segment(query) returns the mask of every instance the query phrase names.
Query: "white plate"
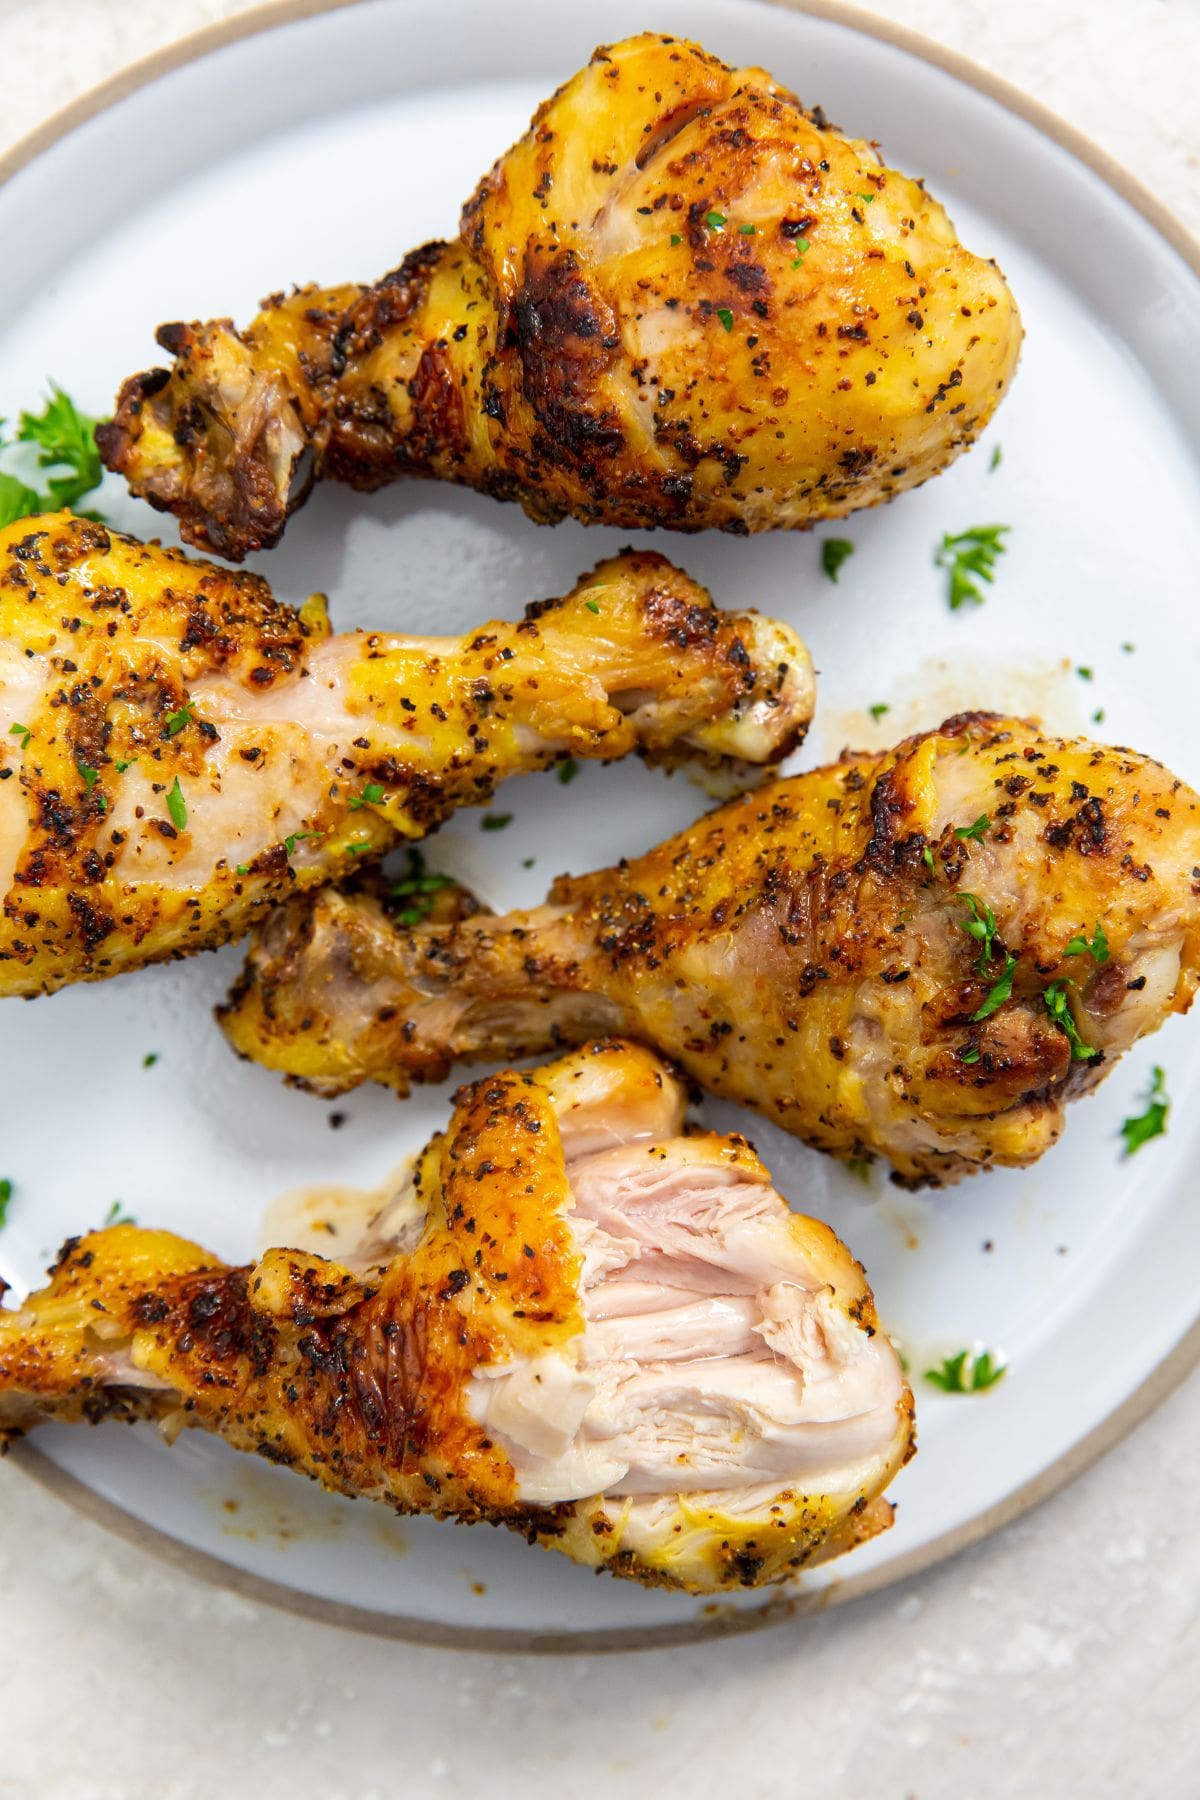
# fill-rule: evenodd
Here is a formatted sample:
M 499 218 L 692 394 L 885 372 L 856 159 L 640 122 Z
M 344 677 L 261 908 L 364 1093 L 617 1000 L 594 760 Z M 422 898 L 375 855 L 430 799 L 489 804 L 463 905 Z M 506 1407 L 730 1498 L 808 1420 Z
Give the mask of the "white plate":
M 838 529 L 857 546 L 835 590 L 819 573 L 817 536 L 655 538 L 727 603 L 753 603 L 801 628 L 822 672 L 820 720 L 801 761 L 933 723 L 962 704 L 1021 707 L 1073 731 L 1103 706 L 1103 735 L 1148 749 L 1195 783 L 1200 777 L 1194 713 L 1200 650 L 1198 485 L 1200 286 L 1181 255 L 1097 173 L 993 94 L 849 22 L 726 0 L 655 0 L 653 26 L 688 33 L 731 62 L 760 62 L 905 170 L 927 176 L 971 247 L 1001 260 L 1029 329 L 1019 380 L 983 446 L 925 489 Z M 94 411 L 106 410 L 120 378 L 157 360 L 150 333 L 161 319 L 252 314 L 259 296 L 294 279 L 376 277 L 427 236 L 452 233 L 461 203 L 534 106 L 591 53 L 597 16 L 525 0 L 445 0 L 431 9 L 374 0 L 234 40 L 145 84 L 47 147 L 0 190 L 6 288 L 0 319 L 0 400 L 6 413 L 33 402 L 50 374 Z M 1200 1134 L 1200 1036 L 1176 1020 L 1075 1109 L 1063 1143 L 1031 1172 L 992 1174 L 936 1198 L 899 1197 L 878 1174 L 870 1189 L 757 1119 L 748 1125 L 785 1193 L 834 1224 L 868 1265 L 883 1316 L 923 1368 L 931 1356 L 977 1340 L 1009 1354 L 1012 1372 L 985 1398 L 945 1398 L 918 1380 L 922 1452 L 897 1483 L 894 1531 L 801 1584 L 802 1607 L 866 1590 L 935 1557 L 1045 1492 L 1148 1402 L 1146 1386 L 1192 1327 L 1200 1243 L 1193 1174 Z M 442 1090 L 400 1105 L 377 1089 L 354 1094 L 335 1133 L 325 1106 L 232 1059 L 208 1015 L 240 960 L 231 951 L 0 1011 L 4 1095 L 3 1170 L 16 1184 L 0 1271 L 23 1291 L 63 1236 L 99 1222 L 113 1199 L 236 1260 L 250 1255 L 266 1203 L 302 1184 L 376 1185 L 446 1117 Z M 312 1613 L 441 1641 L 588 1645 L 693 1636 L 762 1618 L 761 1594 L 714 1607 L 587 1574 L 502 1533 L 409 1521 L 331 1497 L 190 1432 L 170 1451 L 147 1429 L 43 1430 L 26 1464 L 147 1542 Z M 532 526 L 514 507 L 419 482 L 367 499 L 321 491 L 261 566 L 288 599 L 325 587 L 342 624 L 457 630 L 566 586 L 625 534 Z M 588 767 L 568 793 L 549 777 L 510 785 L 511 830 L 483 837 L 470 814 L 438 838 L 433 859 L 466 875 L 496 904 L 531 902 L 558 869 L 581 870 L 649 845 L 704 804 L 686 779 Z M 951 615 L 931 555 L 942 530 L 1009 521 L 1012 544 L 986 607 Z M 1174 1102 L 1169 1135 L 1123 1163 L 1117 1132 L 1160 1062 Z M 116 522 L 150 535 L 164 524 L 112 483 L 102 502 Z M 610 39 L 646 26 L 645 0 L 610 0 L 602 24 Z M 861 709 L 883 699 L 893 708 L 880 728 Z M 733 1107 L 711 1106 L 711 1120 L 746 1126 Z

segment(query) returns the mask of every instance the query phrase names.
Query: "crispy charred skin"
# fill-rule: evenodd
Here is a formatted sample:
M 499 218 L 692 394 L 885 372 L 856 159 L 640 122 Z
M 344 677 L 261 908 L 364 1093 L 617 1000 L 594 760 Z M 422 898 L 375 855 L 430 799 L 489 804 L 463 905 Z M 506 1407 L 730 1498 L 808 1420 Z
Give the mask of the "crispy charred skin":
M 564 756 L 611 759 L 636 751 L 652 762 L 774 761 L 803 736 L 813 705 L 811 661 L 791 632 L 753 614 L 721 614 L 705 591 L 653 553 L 629 554 L 604 562 L 567 597 L 533 603 L 519 623 L 489 623 L 462 640 L 330 632 L 320 601 L 298 612 L 276 600 L 261 578 L 201 563 L 63 514 L 0 530 L 0 994 L 32 994 L 223 943 L 295 891 L 358 869 L 402 839 L 420 838 L 462 805 L 484 803 L 506 775 L 547 767 Z
M 66 1243 L 43 1288 L 16 1310 L 0 1310 L 0 1447 L 43 1420 L 156 1419 L 169 1436 L 190 1425 L 347 1495 L 379 1499 L 402 1511 L 508 1526 L 579 1561 L 645 1582 L 708 1591 L 765 1583 L 846 1549 L 892 1522 L 882 1489 L 912 1452 L 912 1396 L 879 1343 L 873 1298 L 860 1268 L 826 1225 L 790 1214 L 773 1195 L 782 1223 L 842 1322 L 887 1373 L 877 1454 L 867 1475 L 836 1465 L 827 1491 L 803 1495 L 788 1486 L 738 1512 L 738 1495 L 690 1491 L 672 1497 L 683 1525 L 634 1524 L 629 1500 L 603 1494 L 549 1505 L 524 1502 L 512 1461 L 474 1411 L 469 1384 L 483 1372 L 564 1354 L 579 1360 L 585 1329 L 581 1256 L 570 1221 L 573 1204 L 559 1123 L 576 1083 L 674 1084 L 669 1069 L 635 1046 L 603 1042 L 544 1070 L 493 1075 L 458 1092 L 449 1131 L 433 1140 L 418 1162 L 411 1199 L 418 1219 L 412 1247 L 354 1269 L 300 1250 L 274 1249 L 250 1267 L 230 1267 L 174 1235 L 123 1224 Z M 753 1183 L 769 1180 L 748 1144 L 712 1139 L 712 1153 Z
M 647 33 L 603 50 L 537 112 L 527 135 L 495 164 L 463 211 L 459 239 L 420 247 L 374 287 L 305 288 L 272 297 L 244 333 L 227 320 L 162 326 L 157 337 L 175 363 L 129 379 L 99 440 L 106 463 L 153 505 L 177 514 L 185 539 L 233 559 L 277 542 L 289 515 L 319 478 L 368 490 L 409 474 L 442 477 L 521 504 L 532 518 L 743 532 L 807 525 L 883 501 L 935 475 L 987 425 L 1015 370 L 1021 333 L 1017 309 L 998 269 L 962 248 L 945 213 L 919 184 L 884 165 L 872 145 L 846 137 L 759 69 L 732 70 L 694 44 Z
M 1160 765 L 1131 751 L 1047 737 L 1028 722 L 970 713 L 881 755 L 862 755 L 774 784 L 718 810 L 645 856 L 600 873 L 558 880 L 543 908 L 441 928 L 400 931 L 369 898 L 325 893 L 278 914 L 257 939 L 222 1023 L 237 1050 L 325 1093 L 371 1078 L 405 1091 L 410 1081 L 442 1078 L 456 1060 L 536 1052 L 598 1030 L 621 1030 L 665 1050 L 706 1088 L 757 1109 L 817 1147 L 842 1157 L 882 1156 L 904 1183 L 948 1182 L 987 1165 L 1032 1163 L 1060 1134 L 1066 1101 L 1092 1088 L 1130 1044 L 1191 1004 L 1200 971 L 1200 798 Z M 1105 962 L 1070 944 L 1100 921 L 1108 941 Z M 1057 986 L 1081 1041 L 1076 1049 L 1049 1009 Z M 996 926 L 986 943 L 966 928 L 989 908 Z

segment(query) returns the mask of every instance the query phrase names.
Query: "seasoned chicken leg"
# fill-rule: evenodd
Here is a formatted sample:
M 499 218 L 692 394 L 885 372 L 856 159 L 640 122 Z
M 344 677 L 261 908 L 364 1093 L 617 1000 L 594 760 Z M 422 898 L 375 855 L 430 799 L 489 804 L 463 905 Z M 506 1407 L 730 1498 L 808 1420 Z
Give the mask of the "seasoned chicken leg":
M 533 518 L 742 532 L 808 525 L 878 503 L 935 475 L 984 428 L 1014 373 L 1022 331 L 1015 303 L 995 264 L 969 253 L 923 185 L 885 166 L 873 145 L 845 136 L 760 69 L 731 69 L 693 43 L 647 33 L 600 51 L 537 112 L 525 137 L 500 159 L 464 209 L 459 240 L 425 245 L 374 286 L 308 287 L 273 296 L 243 333 L 228 320 L 161 326 L 157 340 L 176 362 L 129 379 L 99 440 L 105 462 L 152 504 L 177 515 L 185 539 L 234 559 L 275 542 L 316 478 L 372 489 L 407 474 L 441 477 L 520 503 Z
M 1030 1164 L 1059 1136 L 1066 1101 L 1092 1088 L 1125 1049 L 1192 1001 L 1200 971 L 1200 798 L 1159 765 L 1130 751 L 1046 737 L 1027 722 L 969 713 L 880 755 L 862 755 L 771 785 L 718 810 L 640 859 L 554 884 L 547 904 L 530 911 L 402 932 L 368 895 L 317 894 L 279 912 L 259 933 L 223 1024 L 237 1050 L 327 1094 L 373 1078 L 405 1092 L 410 1081 L 442 1078 L 455 1061 L 533 1053 L 602 1030 L 630 1033 L 668 1052 L 704 1087 L 759 1110 L 814 1145 L 841 1157 L 881 1155 L 905 1183 L 948 1182 L 988 1164 Z
M 506 1524 L 590 1567 L 701 1593 L 769 1582 L 846 1549 L 892 1523 L 882 1492 L 912 1450 L 912 1400 L 859 1266 L 826 1225 L 789 1213 L 751 1147 L 740 1137 L 682 1136 L 683 1088 L 666 1066 L 636 1047 L 608 1042 L 530 1073 L 493 1075 L 460 1092 L 449 1130 L 426 1148 L 407 1191 L 379 1220 L 353 1268 L 298 1250 L 272 1249 L 252 1268 L 230 1268 L 174 1236 L 123 1224 L 66 1244 L 46 1288 L 0 1319 L 0 1440 L 47 1418 L 157 1417 L 168 1432 L 196 1425 L 344 1493 L 379 1498 L 403 1511 Z
M 0 994 L 32 994 L 223 943 L 289 893 L 329 879 L 440 823 L 458 806 L 486 801 L 499 779 L 571 756 L 610 759 L 635 751 L 651 761 L 777 760 L 802 737 L 813 710 L 809 655 L 788 629 L 750 613 L 722 614 L 703 590 L 656 554 L 626 554 L 602 564 L 566 598 L 532 604 L 519 624 L 492 622 L 462 641 L 359 633 L 330 636 L 320 602 L 298 613 L 274 599 L 262 579 L 215 568 L 61 514 L 7 527 L 0 541 Z

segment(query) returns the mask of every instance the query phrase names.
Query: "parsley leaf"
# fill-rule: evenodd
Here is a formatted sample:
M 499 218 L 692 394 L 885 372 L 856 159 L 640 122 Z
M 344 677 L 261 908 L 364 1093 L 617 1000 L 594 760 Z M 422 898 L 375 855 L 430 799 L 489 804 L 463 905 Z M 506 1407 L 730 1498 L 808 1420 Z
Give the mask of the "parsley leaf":
M 99 778 L 99 771 L 77 760 L 76 766 L 77 770 L 84 782 L 86 793 L 89 798 Z
M 971 1065 L 977 1063 L 980 1059 L 981 1053 L 978 1046 L 961 1047 L 956 1053 L 959 1062 L 965 1065 Z
M 1067 995 L 1067 981 L 1060 981 L 1051 984 L 1044 992 L 1043 999 L 1047 1011 L 1054 1022 L 1066 1035 L 1070 1043 L 1072 1060 L 1092 1060 L 1099 1056 L 1100 1052 L 1083 1041 L 1077 1028 Z
M 1165 1133 L 1170 1106 L 1170 1101 L 1165 1089 L 1165 1072 L 1157 1064 L 1152 1070 L 1152 1081 L 1147 1094 L 1147 1108 L 1142 1114 L 1126 1118 L 1120 1128 L 1125 1144 L 1124 1157 L 1130 1156 L 1152 1139 Z
M 801 267 L 805 256 L 811 247 L 811 241 L 804 237 L 797 237 L 793 242 L 793 247 L 797 252 L 790 266 L 794 270 Z
M 705 216 L 705 223 L 713 230 L 722 230 L 727 222 L 727 216 L 717 210 L 711 210 Z
M 890 705 L 887 703 L 874 703 L 868 707 L 868 711 L 872 719 L 877 722 L 890 711 Z
M 495 814 L 487 813 L 480 819 L 480 828 L 485 831 L 497 831 L 505 828 L 512 822 L 513 814 Z
M 728 333 L 732 331 L 734 320 L 732 311 L 727 308 L 717 308 L 716 314 L 724 329 Z
M 1084 954 L 1090 954 L 1097 965 L 1101 966 L 1107 962 L 1109 957 L 1108 942 L 1101 922 L 1096 920 L 1093 938 L 1089 941 L 1084 930 L 1074 936 L 1067 944 L 1064 953 L 1068 956 Z
M 1008 548 L 1001 540 L 1011 527 L 1004 525 L 988 525 L 969 528 L 958 534 L 945 533 L 935 554 L 935 564 L 949 571 L 948 601 L 951 610 L 959 610 L 967 601 L 982 605 L 985 597 L 976 584 L 976 578 L 989 584 L 995 580 L 995 559 Z
M 428 871 L 422 852 L 415 847 L 409 847 L 407 852 L 408 860 L 408 874 L 392 885 L 390 892 L 393 899 L 407 901 L 406 906 L 396 914 L 398 922 L 405 925 L 413 925 L 427 918 L 433 910 L 435 893 L 457 885 L 452 877 L 441 873 Z
M 103 1227 L 107 1228 L 119 1224 L 136 1224 L 135 1217 L 123 1211 L 123 1203 L 119 1200 L 114 1200 L 109 1209 L 103 1221 Z
M 680 234 L 676 233 L 672 233 L 670 236 L 670 244 L 673 246 L 679 246 L 682 242 L 682 238 Z
M 171 820 L 177 829 L 181 830 L 186 827 L 188 814 L 186 802 L 177 776 L 171 789 L 168 793 L 166 803 Z
M 588 610 L 594 614 L 599 615 L 601 609 L 599 603 L 594 600 L 590 599 L 584 603 Z
M 985 813 L 980 815 L 970 827 L 955 828 L 955 837 L 961 841 L 971 840 L 982 843 L 984 833 L 991 827 L 991 821 L 988 815 Z
M 977 895 L 967 892 L 959 892 L 955 897 L 966 905 L 969 915 L 968 919 L 962 922 L 962 929 L 981 944 L 981 948 L 977 963 L 978 973 L 983 975 L 996 954 L 995 947 L 997 928 L 994 913 Z
M 13 1182 L 9 1177 L 0 1178 L 0 1230 L 7 1224 L 7 1212 L 13 1193 Z
M 1089 682 L 1094 681 L 1094 670 L 1088 666 L 1078 665 L 1075 672 L 1078 677 Z
M 739 234 L 744 235 L 755 235 L 757 229 L 755 223 L 746 223 L 739 227 Z
M 52 471 L 41 491 L 8 472 L 0 472 L 0 527 L 31 514 L 76 506 L 81 498 L 98 486 L 104 474 L 93 435 L 97 421 L 81 413 L 67 394 L 51 383 L 51 395 L 40 414 L 22 413 L 11 448 L 27 444 L 36 450 L 36 466 L 43 471 Z
M 855 546 L 848 540 L 832 538 L 823 541 L 821 548 L 821 563 L 823 571 L 830 581 L 837 584 L 840 568 L 854 552 Z
M 144 1055 L 142 1061 L 142 1065 L 143 1069 L 148 1069 L 154 1066 L 159 1059 L 158 1053 L 151 1052 Z
M 348 804 L 351 811 L 359 810 L 369 805 L 377 805 L 383 802 L 384 796 L 384 789 L 380 783 L 369 783 L 364 786 L 361 795 L 354 795 L 350 797 Z
M 579 775 L 579 764 L 572 758 L 567 758 L 557 765 L 557 778 L 561 785 L 568 785 Z
M 1002 446 L 998 443 L 993 446 L 989 463 L 989 473 L 993 472 L 1000 467 L 1003 460 Z
M 22 750 L 26 749 L 31 735 L 31 729 L 21 723 L 15 723 L 9 727 L 10 734 L 20 737 Z
M 236 865 L 236 875 L 243 877 L 248 875 L 250 871 L 250 865 L 246 863 L 240 863 Z
M 922 850 L 922 858 L 930 872 L 935 872 L 935 866 L 934 855 L 931 847 L 927 843 Z
M 854 1156 L 846 1159 L 845 1167 L 849 1173 L 865 1184 L 869 1184 L 871 1180 L 871 1174 L 874 1162 L 874 1158 L 870 1156 Z
M 927 1381 L 948 1393 L 969 1393 L 986 1391 L 997 1383 L 1007 1371 L 1007 1364 L 988 1350 L 973 1354 L 964 1349 L 952 1357 L 945 1358 L 939 1368 L 926 1370 L 924 1374 Z
M 168 715 L 165 723 L 168 736 L 173 738 L 191 721 L 193 716 L 190 703 L 186 703 L 177 710 Z
M 995 1013 L 1011 996 L 1013 977 L 1016 965 L 1016 958 L 1011 953 L 1006 956 L 1005 968 L 989 992 L 982 1004 L 970 1017 L 972 1022 L 980 1022 Z
M 324 836 L 324 832 L 314 831 L 303 831 L 287 835 L 284 840 L 285 855 L 290 858 L 294 853 L 297 843 L 305 840 L 318 839 Z

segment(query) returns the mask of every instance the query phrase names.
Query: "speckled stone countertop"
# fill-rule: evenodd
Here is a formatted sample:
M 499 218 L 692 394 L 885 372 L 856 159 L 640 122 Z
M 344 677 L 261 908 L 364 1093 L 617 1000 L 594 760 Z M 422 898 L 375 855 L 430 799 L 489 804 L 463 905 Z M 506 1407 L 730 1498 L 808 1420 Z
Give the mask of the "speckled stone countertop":
M 932 1574 L 841 1611 L 741 1640 L 673 1652 L 555 1660 L 445 1653 L 360 1638 L 261 1608 L 165 1568 L 80 1518 L 8 1466 L 0 1467 L 0 1796 L 14 1800 L 187 1800 L 203 1795 L 378 1800 L 395 1795 L 577 1800 L 622 1788 L 690 1799 L 1057 1800 L 1061 1797 L 1190 1800 L 1200 1793 L 1200 1548 L 1192 1512 L 1200 1485 L 1200 1372 L 1094 1469 L 1032 1514 Z M 1190 0 L 881 0 L 875 10 L 974 57 L 1081 127 L 1200 231 L 1199 7 Z M 1 152 L 85 87 L 192 28 L 247 9 L 237 0 L 0 0 Z

